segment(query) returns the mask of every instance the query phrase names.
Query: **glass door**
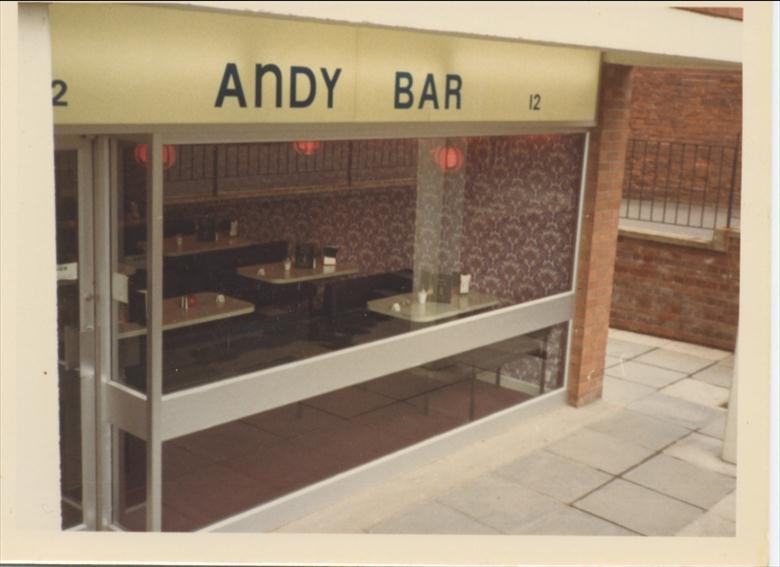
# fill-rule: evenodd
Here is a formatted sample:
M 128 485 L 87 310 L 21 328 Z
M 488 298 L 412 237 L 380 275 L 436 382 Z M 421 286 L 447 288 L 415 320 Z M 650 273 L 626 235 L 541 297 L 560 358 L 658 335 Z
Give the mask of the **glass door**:
M 58 303 L 58 343 L 59 365 L 62 528 L 96 530 L 160 530 L 161 445 L 158 439 L 159 387 L 149 388 L 154 353 L 160 353 L 159 328 L 161 293 L 148 293 L 152 276 L 161 279 L 160 268 L 152 269 L 152 244 L 162 237 L 162 214 L 151 211 L 154 204 L 150 193 L 153 159 L 145 153 L 150 138 L 124 139 L 101 136 L 90 139 L 82 137 L 58 138 L 55 151 Z M 159 218 L 158 235 L 148 218 Z M 153 459 L 148 453 L 156 448 Z
M 161 484 L 161 443 L 159 439 L 159 425 L 161 389 L 159 375 L 162 294 L 160 288 L 162 263 L 159 250 L 162 237 L 161 194 L 153 198 L 152 181 L 157 174 L 161 180 L 160 161 L 154 158 L 155 147 L 161 152 L 157 136 L 125 138 L 99 136 L 95 141 L 95 262 L 97 337 L 97 440 L 95 449 L 98 479 L 98 528 L 140 531 L 158 531 L 161 527 L 160 498 Z
M 83 137 L 56 140 L 55 152 L 56 252 L 57 259 L 58 359 L 60 442 L 61 508 L 63 529 L 94 528 L 96 523 L 95 402 L 95 315 L 92 176 L 92 153 L 91 142 Z
M 110 522 L 119 529 L 134 531 L 152 531 L 159 520 L 157 505 L 160 482 L 149 482 L 155 475 L 149 471 L 149 465 L 159 466 L 159 457 L 149 459 L 148 431 L 150 406 L 147 388 L 152 352 L 160 352 L 153 344 L 156 331 L 150 314 L 156 290 L 151 284 L 152 228 L 151 192 L 152 158 L 151 143 L 145 138 L 114 138 L 107 141 L 110 167 L 107 193 L 111 196 L 107 204 L 107 237 L 111 292 L 109 328 L 110 371 L 108 387 L 130 392 L 143 402 L 142 426 L 134 430 L 115 415 L 107 415 L 110 431 L 110 453 L 105 456 L 112 472 Z

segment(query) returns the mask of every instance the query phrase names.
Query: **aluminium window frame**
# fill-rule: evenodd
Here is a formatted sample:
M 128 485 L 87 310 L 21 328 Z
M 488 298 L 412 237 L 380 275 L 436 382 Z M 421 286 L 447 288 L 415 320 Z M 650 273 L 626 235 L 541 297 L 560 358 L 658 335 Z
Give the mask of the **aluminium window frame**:
M 301 360 L 162 395 L 162 325 L 150 325 L 148 336 L 148 397 L 113 380 L 104 378 L 102 391 L 106 424 L 155 443 L 147 444 L 148 477 L 153 485 L 148 491 L 147 526 L 156 531 L 161 529 L 161 446 L 164 441 L 226 423 L 257 413 L 475 348 L 562 323 L 568 323 L 563 386 L 531 400 L 550 399 L 561 400 L 568 383 L 589 143 L 589 123 L 560 125 L 468 124 L 345 125 L 306 125 L 306 139 L 334 140 L 346 139 L 413 138 L 550 134 L 583 134 L 583 147 L 571 287 L 568 291 L 520 304 L 506 307 Z M 106 126 L 81 128 L 82 133 L 104 132 L 121 138 L 142 133 L 160 153 L 163 144 L 294 141 L 303 135 L 302 125 L 265 125 L 252 127 L 229 125 L 221 126 L 166 128 L 137 127 L 117 129 Z M 161 231 L 162 213 L 163 180 L 160 165 L 148 179 L 150 212 L 153 216 L 148 237 L 150 257 L 161 262 L 163 240 Z M 161 316 L 162 288 L 162 270 L 150 270 L 148 320 L 155 321 Z M 95 193 L 115 196 L 116 182 L 97 175 Z M 104 527 L 118 529 L 108 508 L 110 498 L 105 498 L 102 513 Z M 477 430 L 494 415 L 457 428 L 454 432 Z M 116 230 L 110 218 L 96 219 L 107 235 Z M 501 416 L 522 410 L 526 403 L 501 411 Z M 109 263 L 96 260 L 97 270 L 110 270 Z M 435 439 L 447 437 L 446 433 L 419 445 L 435 447 Z M 108 151 L 96 153 L 96 161 L 107 159 Z M 111 281 L 111 273 L 103 273 L 97 281 Z M 57 133 L 67 133 L 75 127 L 63 127 Z M 223 527 L 231 523 L 227 519 L 217 523 Z M 116 483 L 115 472 L 108 483 Z

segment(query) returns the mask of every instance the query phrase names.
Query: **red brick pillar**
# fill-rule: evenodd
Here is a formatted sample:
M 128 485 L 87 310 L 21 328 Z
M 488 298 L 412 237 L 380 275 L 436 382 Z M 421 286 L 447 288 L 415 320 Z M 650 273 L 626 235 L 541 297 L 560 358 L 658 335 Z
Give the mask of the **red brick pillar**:
M 601 398 L 605 354 L 609 321 L 618 229 L 618 216 L 622 190 L 626 149 L 629 136 L 629 118 L 631 91 L 631 67 L 603 64 L 602 70 L 597 127 L 591 131 L 587 168 L 578 270 L 577 289 L 568 389 L 568 402 L 576 407 Z

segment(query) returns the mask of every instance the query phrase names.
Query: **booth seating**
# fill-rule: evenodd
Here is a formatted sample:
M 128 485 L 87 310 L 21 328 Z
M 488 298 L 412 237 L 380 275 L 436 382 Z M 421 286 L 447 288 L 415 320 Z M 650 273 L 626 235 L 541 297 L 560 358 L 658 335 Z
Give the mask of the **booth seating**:
M 405 271 L 335 280 L 326 284 L 323 308 L 314 312 L 272 316 L 264 315 L 260 312 L 219 322 L 166 333 L 164 337 L 165 390 L 169 391 L 272 366 L 401 333 L 410 330 L 409 323 L 370 312 L 366 308 L 366 301 L 379 297 L 411 291 L 411 271 Z M 242 297 L 240 293 L 254 294 L 258 301 L 267 301 L 266 290 L 256 282 L 248 280 L 248 289 L 230 291 L 233 297 Z M 261 290 L 252 290 L 259 285 Z
M 168 331 L 163 336 L 164 391 L 169 392 L 202 384 L 403 333 L 432 324 L 411 322 L 377 313 L 368 309 L 367 302 L 374 299 L 412 292 L 412 270 L 401 271 L 335 279 L 325 284 L 322 307 L 314 311 L 290 312 L 270 316 L 259 310 L 253 313 L 216 322 Z M 279 300 L 270 295 L 281 286 L 271 286 L 246 278 L 234 277 L 236 265 L 276 261 L 286 255 L 287 243 L 281 241 L 251 246 L 234 251 L 213 253 L 217 256 L 201 258 L 188 269 L 206 270 L 202 273 L 185 272 L 179 281 L 179 292 L 196 292 L 200 286 L 260 305 Z M 437 362 L 445 366 L 461 363 L 471 368 L 494 373 L 498 387 L 504 365 L 518 357 L 517 344 L 505 350 L 498 348 L 486 348 Z M 144 378 L 143 367 L 128 369 L 128 382 L 143 391 Z M 526 356 L 538 348 L 534 340 L 519 351 Z
M 254 282 L 236 275 L 236 269 L 241 266 L 261 263 L 282 262 L 287 255 L 288 249 L 287 241 L 282 240 L 256 244 L 240 248 L 206 252 L 184 256 L 166 257 L 164 261 L 163 297 L 171 297 L 204 291 L 212 291 L 261 304 L 273 301 L 270 290 L 264 290 Z

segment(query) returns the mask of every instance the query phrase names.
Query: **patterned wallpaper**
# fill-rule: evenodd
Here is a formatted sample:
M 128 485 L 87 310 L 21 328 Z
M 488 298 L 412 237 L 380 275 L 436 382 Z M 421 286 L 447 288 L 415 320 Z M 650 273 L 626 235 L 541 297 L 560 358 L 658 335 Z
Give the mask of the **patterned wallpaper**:
M 463 246 L 461 254 L 462 272 L 473 274 L 475 289 L 520 303 L 571 289 L 576 233 L 577 215 L 584 137 L 580 135 L 546 135 L 540 136 L 473 138 L 469 140 L 465 202 Z
M 412 187 L 391 189 L 351 191 L 299 196 L 228 200 L 217 202 L 170 205 L 165 207 L 165 217 L 194 219 L 205 214 L 213 214 L 220 220 L 239 220 L 239 233 L 258 242 L 285 240 L 292 244 L 298 242 L 313 242 L 318 245 L 334 244 L 339 246 L 339 260 L 357 264 L 365 274 L 399 270 L 411 267 L 414 242 L 414 214 L 415 192 Z
M 418 187 L 337 191 L 323 194 L 227 200 L 216 202 L 165 205 L 166 216 L 191 219 L 212 212 L 220 219 L 238 219 L 241 234 L 260 242 L 283 239 L 293 242 L 309 241 L 340 246 L 339 259 L 357 263 L 364 274 L 424 267 L 472 274 L 474 289 L 498 296 L 514 304 L 565 291 L 571 287 L 583 143 L 582 134 L 454 139 L 449 142 L 467 151 L 466 165 L 458 172 L 444 175 L 434 166 L 429 154 L 439 140 L 418 141 Z

